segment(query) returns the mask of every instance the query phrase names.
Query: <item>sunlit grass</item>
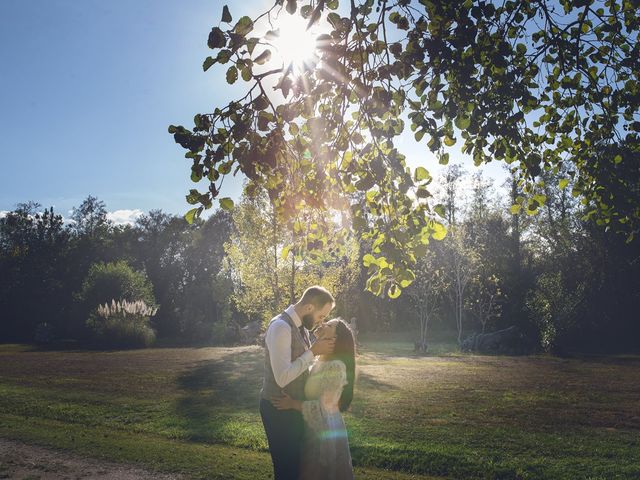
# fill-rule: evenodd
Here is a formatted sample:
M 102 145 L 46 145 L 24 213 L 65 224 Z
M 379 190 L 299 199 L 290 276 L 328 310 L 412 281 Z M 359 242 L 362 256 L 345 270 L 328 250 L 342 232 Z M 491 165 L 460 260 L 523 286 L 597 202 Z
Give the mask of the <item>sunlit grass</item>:
M 440 353 L 422 357 L 414 355 L 410 343 L 397 339 L 378 340 L 365 338 L 360 349 L 358 381 L 354 403 L 346 418 L 355 463 L 359 467 L 392 469 L 386 477 L 368 470 L 358 478 L 401 478 L 401 472 L 457 478 L 632 478 L 640 475 L 640 413 L 636 404 L 640 395 L 640 358 L 634 356 L 566 359 L 545 356 L 503 357 L 464 355 L 448 350 L 446 345 L 433 345 Z M 257 410 L 263 359 L 260 347 L 159 349 L 104 352 L 39 352 L 13 345 L 0 347 L 0 435 L 85 451 L 89 445 L 99 443 L 106 458 L 139 462 L 169 471 L 184 471 L 191 475 L 206 477 L 208 472 L 170 455 L 166 461 L 157 461 L 157 454 L 175 443 L 188 458 L 208 449 L 226 449 L 255 463 L 254 478 L 265 478 L 269 469 L 265 438 Z M 158 446 L 131 459 L 119 449 L 137 440 Z M 235 459 L 230 459 L 227 472 L 234 472 Z M 75 443 L 69 443 L 66 432 L 74 432 Z

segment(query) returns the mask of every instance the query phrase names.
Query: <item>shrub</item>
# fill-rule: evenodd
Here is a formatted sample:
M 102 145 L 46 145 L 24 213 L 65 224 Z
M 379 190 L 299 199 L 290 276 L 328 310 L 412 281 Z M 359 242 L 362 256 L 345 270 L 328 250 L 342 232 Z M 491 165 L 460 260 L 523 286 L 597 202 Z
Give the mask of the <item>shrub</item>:
M 123 299 L 129 301 L 143 300 L 147 306 L 156 307 L 152 284 L 144 271 L 135 271 L 124 259 L 116 262 L 104 263 L 96 263 L 91 266 L 82 286 L 77 298 L 92 309 L 101 304 L 109 302 L 113 299 Z
M 532 319 L 538 328 L 540 344 L 543 350 L 558 353 L 572 346 L 572 339 L 579 324 L 577 316 L 578 308 L 584 297 L 585 286 L 582 282 L 574 286 L 568 286 L 560 273 L 548 272 L 539 276 L 534 289 L 528 292 L 526 299 L 526 306 Z
M 144 301 L 140 300 L 132 302 L 125 300 L 116 301 L 112 300 L 111 304 L 99 305 L 91 314 L 87 321 L 87 325 L 93 339 L 97 345 L 109 347 L 148 347 L 154 343 L 156 335 L 150 324 L 150 317 L 157 313 L 157 308 L 148 306 Z
M 76 299 L 79 303 L 78 313 L 83 324 L 99 305 L 103 305 L 117 299 L 133 302 L 141 300 L 148 306 L 153 308 L 157 307 L 153 293 L 153 286 L 144 271 L 135 271 L 125 260 L 108 263 L 96 263 L 91 266 L 80 290 L 76 295 Z

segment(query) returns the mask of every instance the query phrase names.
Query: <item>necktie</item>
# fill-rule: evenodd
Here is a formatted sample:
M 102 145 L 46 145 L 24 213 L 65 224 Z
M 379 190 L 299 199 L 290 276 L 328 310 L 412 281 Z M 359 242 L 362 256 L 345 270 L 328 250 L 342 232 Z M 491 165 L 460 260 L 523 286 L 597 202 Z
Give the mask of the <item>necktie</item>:
M 300 326 L 299 329 L 301 335 L 307 347 L 310 348 L 310 343 L 305 331 L 305 327 L 304 326 Z

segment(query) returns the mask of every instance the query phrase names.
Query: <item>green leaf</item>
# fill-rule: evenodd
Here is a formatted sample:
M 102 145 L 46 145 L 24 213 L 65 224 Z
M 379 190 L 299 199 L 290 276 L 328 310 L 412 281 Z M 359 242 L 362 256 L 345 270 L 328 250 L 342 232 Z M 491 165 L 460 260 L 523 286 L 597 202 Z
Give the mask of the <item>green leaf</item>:
M 227 5 L 226 4 L 223 8 L 222 18 L 221 21 L 227 23 L 231 23 L 232 21 L 232 17 L 230 13 L 229 9 Z
M 269 100 L 262 94 L 255 99 L 254 98 L 253 104 L 254 108 L 258 111 L 266 109 L 269 105 Z
M 203 71 L 205 71 L 205 72 L 215 63 L 215 59 L 214 59 L 210 56 L 206 58 L 203 64 Z
M 228 84 L 234 84 L 238 77 L 238 72 L 236 67 L 235 66 L 231 66 L 227 71 L 226 76 L 226 80 Z
M 368 267 L 373 264 L 376 265 L 377 265 L 377 261 L 373 255 L 369 254 L 365 254 L 363 257 L 363 265 L 366 267 Z
M 444 205 L 440 204 L 438 204 L 433 207 L 434 212 L 442 218 L 446 218 L 446 211 Z
M 256 63 L 260 65 L 261 65 L 267 62 L 271 57 L 271 51 L 267 49 L 268 50 L 263 51 L 254 61 Z
M 339 14 L 335 12 L 332 12 L 327 15 L 327 21 L 333 28 L 337 28 L 339 24 L 341 18 Z
M 418 167 L 415 171 L 415 172 L 414 176 L 416 181 L 422 181 L 427 179 L 431 177 L 428 171 L 423 167 Z
M 234 32 L 240 35 L 244 36 L 253 30 L 253 22 L 250 17 L 246 16 L 242 16 L 238 21 L 234 27 Z
M 221 208 L 228 211 L 232 210 L 234 206 L 234 203 L 232 199 L 228 197 L 224 197 L 219 200 Z
M 471 122 L 470 118 L 465 116 L 457 116 L 455 120 L 455 126 L 461 130 L 465 130 L 466 129 L 470 126 L 470 122 Z
M 568 185 L 569 184 L 569 180 L 567 179 L 560 179 L 559 183 L 559 187 L 561 190 L 565 189 Z
M 518 204 L 514 204 L 516 205 L 512 205 L 510 209 L 511 214 L 516 215 L 520 212 L 522 205 Z
M 618 154 L 614 158 L 614 162 L 616 165 L 622 162 L 622 156 Z
M 323 2 L 319 2 L 317 7 L 314 9 L 312 14 L 309 20 L 307 25 L 307 29 L 311 28 L 320 18 L 321 17 L 322 9 L 324 8 L 324 4 Z
M 433 231 L 432 237 L 436 240 L 442 240 L 446 237 L 447 232 L 446 228 L 441 223 L 435 222 L 433 224 L 434 233 Z
M 538 204 L 539 205 L 544 205 L 547 199 L 546 195 L 541 194 L 537 194 L 533 196 L 533 198 Z
M 401 288 L 395 283 L 393 283 L 390 288 L 389 287 L 388 294 L 389 298 L 394 299 L 398 298 L 401 294 Z
M 226 43 L 226 38 L 223 31 L 219 27 L 214 27 L 211 31 L 209 35 L 207 44 L 209 48 L 213 49 L 225 47 Z
M 444 140 L 445 145 L 449 146 L 453 146 L 456 142 L 456 138 L 452 138 L 447 135 L 445 135 Z
M 195 218 L 197 212 L 201 211 L 201 207 L 197 207 L 190 210 L 184 215 L 184 219 L 186 220 L 188 224 L 192 224 Z
M 192 205 L 196 204 L 199 202 L 200 194 L 197 189 L 190 189 L 190 193 L 186 196 L 186 202 Z
M 227 49 L 224 49 L 219 51 L 217 57 L 216 56 L 216 61 L 222 64 L 226 64 L 229 60 L 231 56 L 231 51 Z
M 383 284 L 382 279 L 380 274 L 376 274 L 368 279 L 366 285 L 366 289 L 370 291 L 375 295 L 380 295 L 383 288 Z

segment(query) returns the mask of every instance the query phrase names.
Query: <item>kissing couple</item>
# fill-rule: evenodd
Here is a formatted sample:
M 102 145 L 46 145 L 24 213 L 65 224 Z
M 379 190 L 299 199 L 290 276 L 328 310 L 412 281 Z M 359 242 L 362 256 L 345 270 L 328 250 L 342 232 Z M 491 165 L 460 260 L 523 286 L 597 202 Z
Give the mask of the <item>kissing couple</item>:
M 299 301 L 271 320 L 265 334 L 265 351 L 264 374 L 260 403 L 260 411 L 273 464 L 275 480 L 353 480 L 353 470 L 346 429 L 342 415 L 352 402 L 355 377 L 355 345 L 353 333 L 342 319 L 326 320 L 336 302 L 329 291 L 319 286 L 312 286 L 305 291 Z M 308 337 L 312 330 L 316 339 L 313 344 Z

